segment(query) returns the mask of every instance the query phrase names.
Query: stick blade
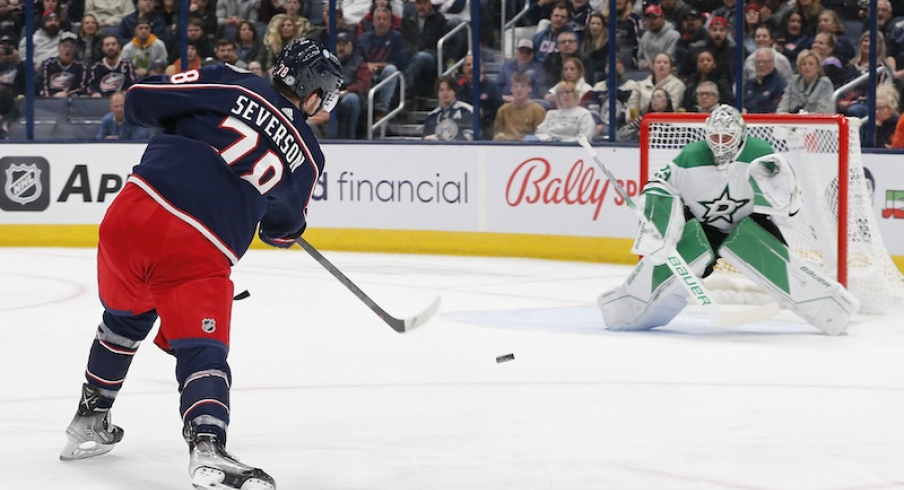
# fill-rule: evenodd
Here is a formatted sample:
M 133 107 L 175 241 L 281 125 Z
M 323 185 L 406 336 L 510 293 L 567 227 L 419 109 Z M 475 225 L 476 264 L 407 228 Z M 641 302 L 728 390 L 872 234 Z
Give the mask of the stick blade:
M 438 310 L 441 303 L 441 296 L 438 295 L 425 309 L 415 316 L 403 319 L 397 319 L 393 318 L 387 322 L 393 329 L 400 333 L 405 333 L 421 326 L 430 320 L 430 319 Z

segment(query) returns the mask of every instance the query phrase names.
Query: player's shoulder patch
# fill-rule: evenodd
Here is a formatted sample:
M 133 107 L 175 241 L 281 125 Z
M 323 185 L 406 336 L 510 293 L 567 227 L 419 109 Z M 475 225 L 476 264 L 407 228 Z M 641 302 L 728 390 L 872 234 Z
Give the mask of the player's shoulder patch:
M 763 156 L 775 153 L 773 147 L 766 141 L 762 139 L 753 137 L 748 137 L 743 149 L 736 160 L 743 162 L 750 162 L 755 159 Z
M 715 164 L 712 153 L 705 140 L 700 140 L 688 144 L 684 147 L 678 156 L 673 160 L 674 164 L 680 168 L 686 169 L 696 167 L 711 166 Z

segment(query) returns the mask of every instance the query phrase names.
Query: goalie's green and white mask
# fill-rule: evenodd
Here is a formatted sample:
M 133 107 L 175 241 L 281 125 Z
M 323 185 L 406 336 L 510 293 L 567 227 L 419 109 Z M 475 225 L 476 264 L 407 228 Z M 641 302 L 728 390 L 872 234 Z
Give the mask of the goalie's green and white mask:
M 722 104 L 714 110 L 706 120 L 705 125 L 706 140 L 713 154 L 715 162 L 721 170 L 733 161 L 742 148 L 746 138 L 746 125 L 739 111 L 730 105 Z

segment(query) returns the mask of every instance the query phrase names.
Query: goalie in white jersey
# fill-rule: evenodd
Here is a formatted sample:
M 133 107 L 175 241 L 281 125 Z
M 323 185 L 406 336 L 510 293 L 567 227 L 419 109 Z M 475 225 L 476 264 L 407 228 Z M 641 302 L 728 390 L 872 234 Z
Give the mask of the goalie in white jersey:
M 677 249 L 697 275 L 705 277 L 710 274 L 717 258 L 721 257 L 768 292 L 778 303 L 829 335 L 839 335 L 859 308 L 858 300 L 838 283 L 798 257 L 788 247 L 775 221 L 792 219 L 801 208 L 800 190 L 791 165 L 764 140 L 746 136 L 746 126 L 740 113 L 730 105 L 720 105 L 705 122 L 705 140 L 689 143 L 674 160 L 659 170 L 645 186 L 637 204 L 651 224 L 639 230 L 632 251 L 644 257 L 623 285 L 600 295 L 598 301 L 608 328 L 612 330 L 643 330 L 668 324 L 687 305 L 687 292 L 664 263 L 669 253 Z

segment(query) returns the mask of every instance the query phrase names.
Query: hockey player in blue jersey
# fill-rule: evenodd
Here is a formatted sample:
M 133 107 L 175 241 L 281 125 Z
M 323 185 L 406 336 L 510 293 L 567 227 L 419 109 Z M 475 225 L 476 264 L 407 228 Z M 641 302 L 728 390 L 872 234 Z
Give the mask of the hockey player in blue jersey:
M 330 111 L 338 100 L 343 71 L 336 57 L 316 42 L 300 38 L 289 43 L 273 63 L 272 82 L 230 65 L 215 65 L 170 76 L 150 76 L 128 90 L 125 104 L 126 120 L 133 125 L 163 128 L 163 133 L 152 139 L 125 187 L 110 206 L 99 229 L 98 282 L 104 313 L 90 351 L 78 410 L 66 432 L 68 440 L 60 455 L 63 460 L 84 459 L 108 453 L 123 437 L 123 430 L 111 423 L 110 410 L 123 383 L 133 356 L 159 316 L 161 321 L 155 344 L 176 357 L 176 373 L 181 399 L 180 411 L 190 455 L 189 472 L 193 486 L 199 489 L 275 490 L 274 480 L 262 470 L 240 462 L 225 452 L 231 373 L 227 361 L 233 292 L 230 269 L 248 249 L 256 229 L 264 243 L 287 248 L 305 231 L 307 206 L 324 165 L 324 155 L 304 119 L 321 110 Z

